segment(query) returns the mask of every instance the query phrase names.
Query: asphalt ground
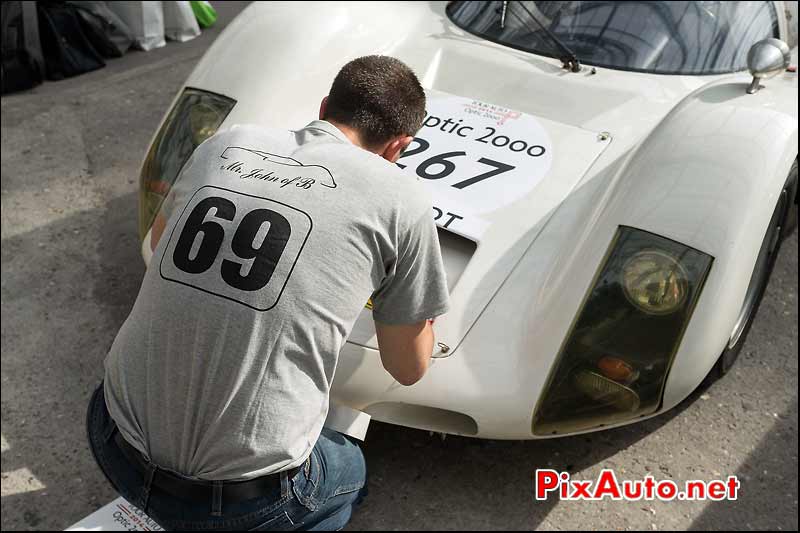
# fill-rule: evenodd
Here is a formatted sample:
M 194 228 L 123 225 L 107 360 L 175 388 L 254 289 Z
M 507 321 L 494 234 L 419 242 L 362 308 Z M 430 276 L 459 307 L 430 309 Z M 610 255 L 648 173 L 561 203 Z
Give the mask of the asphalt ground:
M 149 140 L 173 96 L 197 60 L 243 3 L 218 4 L 220 23 L 195 40 L 146 53 L 132 52 L 102 70 L 2 98 L 2 530 L 62 530 L 116 497 L 94 463 L 85 439 L 84 418 L 89 395 L 103 376 L 101 362 L 133 303 L 144 272 L 137 237 L 137 181 L 139 165 Z M 728 377 L 697 393 L 672 412 L 636 425 L 584 436 L 543 441 L 489 441 L 432 435 L 424 432 L 373 422 L 364 446 L 369 472 L 370 494 L 349 525 L 351 529 L 635 529 L 798 530 L 797 336 L 798 241 L 796 233 L 785 244 L 763 303 L 740 359 Z M 638 479 L 648 475 L 680 482 L 691 479 L 711 480 L 737 474 L 742 484 L 737 502 L 583 502 L 535 501 L 532 476 L 537 467 L 570 471 L 574 479 L 594 479 L 603 468 L 614 468 L 621 479 Z

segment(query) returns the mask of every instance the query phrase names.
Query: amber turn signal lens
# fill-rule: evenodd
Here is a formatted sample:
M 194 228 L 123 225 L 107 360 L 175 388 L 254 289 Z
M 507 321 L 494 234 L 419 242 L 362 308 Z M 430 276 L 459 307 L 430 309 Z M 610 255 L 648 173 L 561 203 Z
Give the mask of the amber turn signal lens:
M 618 358 L 609 356 L 604 356 L 598 362 L 598 368 L 603 375 L 608 378 L 623 383 L 631 381 L 634 375 L 634 369 L 626 362 Z

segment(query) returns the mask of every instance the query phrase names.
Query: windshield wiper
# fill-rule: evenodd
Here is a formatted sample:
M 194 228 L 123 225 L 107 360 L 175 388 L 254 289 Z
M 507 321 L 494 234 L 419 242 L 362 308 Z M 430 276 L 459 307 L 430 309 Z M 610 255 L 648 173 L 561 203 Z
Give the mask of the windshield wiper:
M 522 1 L 517 2 L 530 17 L 547 35 L 560 51 L 561 55 L 557 57 L 561 62 L 564 68 L 574 72 L 579 72 L 581 69 L 581 65 L 576 54 L 568 47 L 550 30 L 526 7 Z M 505 28 L 505 19 L 509 2 L 504 0 L 502 8 L 501 23 L 501 28 Z M 531 26 L 517 14 L 512 11 L 510 12 L 521 22 L 529 27 Z

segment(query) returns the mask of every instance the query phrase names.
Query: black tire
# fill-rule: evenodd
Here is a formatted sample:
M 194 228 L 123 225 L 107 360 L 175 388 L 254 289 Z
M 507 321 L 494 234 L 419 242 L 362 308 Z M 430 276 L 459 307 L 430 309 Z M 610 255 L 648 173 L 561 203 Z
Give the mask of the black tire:
M 796 159 L 790 171 L 788 183 L 789 185 L 788 189 L 790 202 L 789 209 L 783 229 L 782 240 L 793 234 L 797 230 L 798 222 L 798 163 Z
M 786 228 L 794 205 L 794 213 L 796 218 L 796 207 L 794 203 L 797 186 L 797 161 L 791 170 L 785 186 L 777 203 L 768 227 L 758 256 L 740 315 L 735 329 L 726 348 L 720 356 L 709 376 L 713 380 L 721 378 L 732 368 L 742 349 L 758 311 L 780 250 L 783 238 L 787 235 Z

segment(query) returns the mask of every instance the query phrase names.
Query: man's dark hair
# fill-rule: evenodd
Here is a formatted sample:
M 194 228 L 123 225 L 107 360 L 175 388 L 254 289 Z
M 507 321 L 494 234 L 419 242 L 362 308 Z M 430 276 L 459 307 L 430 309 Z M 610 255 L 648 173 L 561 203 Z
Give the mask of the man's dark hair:
M 413 71 L 401 61 L 392 57 L 372 55 L 352 60 L 343 67 L 334 79 L 328 98 L 324 120 L 331 120 L 357 130 L 363 142 L 369 147 L 379 146 L 398 136 L 413 136 L 420 128 L 425 116 L 425 95 L 422 87 Z

